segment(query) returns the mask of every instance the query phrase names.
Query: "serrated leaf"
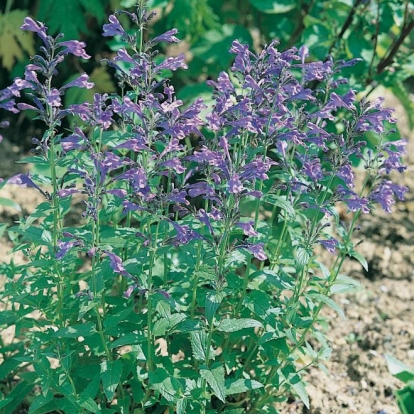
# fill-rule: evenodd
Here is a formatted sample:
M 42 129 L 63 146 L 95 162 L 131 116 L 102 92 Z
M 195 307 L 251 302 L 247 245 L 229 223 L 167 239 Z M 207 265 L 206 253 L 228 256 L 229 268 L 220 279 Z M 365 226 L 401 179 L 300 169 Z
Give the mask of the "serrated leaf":
M 217 330 L 224 332 L 235 332 L 243 329 L 250 328 L 259 327 L 263 327 L 261 322 L 254 319 L 245 318 L 237 319 L 230 318 L 221 320 L 217 328 Z
M 414 380 L 414 368 L 409 367 L 401 361 L 397 359 L 391 355 L 385 353 L 385 357 L 387 362 L 389 372 L 395 377 L 401 381 L 405 383 Z
M 246 392 L 252 390 L 264 387 L 265 386 L 261 383 L 257 381 L 248 379 L 240 379 L 232 382 L 226 382 L 226 395 L 238 394 Z
M 161 368 L 157 368 L 154 372 L 149 372 L 149 377 L 151 388 L 161 393 L 167 401 L 172 402 L 176 399 L 177 395 L 181 394 L 183 390 L 182 385 L 179 380 L 175 378 L 170 376 L 166 370 Z
M 30 55 L 35 54 L 34 45 L 33 33 L 27 32 L 20 29 L 24 19 L 28 14 L 28 10 L 15 9 L 6 14 L 0 13 L 0 56 L 2 60 L 2 65 L 10 71 L 13 67 L 16 61 L 22 60 L 24 56 L 23 52 L 26 52 Z
M 200 374 L 203 379 L 205 379 L 210 386 L 213 390 L 215 395 L 223 402 L 225 402 L 226 388 L 225 390 L 224 367 L 221 365 L 217 365 L 213 368 L 209 369 L 205 367 L 200 369 Z
M 121 360 L 116 360 L 114 361 L 105 361 L 101 363 L 101 378 L 103 387 L 106 398 L 110 401 L 112 401 L 114 394 L 120 380 L 122 372 L 122 364 Z
M 222 292 L 209 292 L 206 297 L 205 306 L 205 312 L 208 323 L 211 324 L 213 320 L 215 314 L 222 301 L 225 296 L 226 295 Z
M 299 267 L 303 267 L 306 266 L 309 262 L 312 252 L 308 249 L 303 246 L 298 246 L 297 248 L 296 255 L 296 259 L 295 257 L 296 262 Z
M 201 361 L 205 361 L 206 359 L 207 337 L 207 335 L 205 331 L 198 331 L 196 332 L 191 332 L 190 335 L 190 340 L 192 349 L 193 357 L 197 360 Z

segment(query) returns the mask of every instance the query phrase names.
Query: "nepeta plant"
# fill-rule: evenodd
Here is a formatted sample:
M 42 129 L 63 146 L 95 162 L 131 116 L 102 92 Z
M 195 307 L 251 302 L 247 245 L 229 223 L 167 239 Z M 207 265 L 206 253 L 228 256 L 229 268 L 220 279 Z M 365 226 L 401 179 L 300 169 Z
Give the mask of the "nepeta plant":
M 402 199 L 407 189 L 391 182 L 388 173 L 405 170 L 400 161 L 406 142 L 385 142 L 386 124 L 394 122 L 392 111 L 381 107 L 381 102 L 358 102 L 352 89 L 344 92 L 340 69 L 358 62 L 306 62 L 307 47 L 279 52 L 274 41 L 257 54 L 235 40 L 230 51 L 236 56 L 230 73 L 221 73 L 217 81 L 208 81 L 213 91 L 214 105 L 208 109 L 199 98 L 186 109 L 162 74 L 186 67 L 183 55 L 159 60 L 155 47 L 162 42 L 178 42 L 175 28 L 147 42 L 143 33 L 152 15 L 141 1 L 135 13 L 119 11 L 103 27 L 103 36 L 119 36 L 126 44 L 108 64 L 113 70 L 122 94 L 96 95 L 93 101 L 62 108 L 62 96 L 70 87 L 92 88 L 86 73 L 58 88 L 54 81 L 59 65 L 69 53 L 87 60 L 84 43 L 48 37 L 46 26 L 27 17 L 22 29 L 35 32 L 45 44 L 26 69 L 24 79 L 18 79 L 0 95 L 0 107 L 13 111 L 32 109 L 47 127 L 42 139 L 34 138 L 35 154 L 25 160 L 34 164 L 33 172 L 12 177 L 7 182 L 35 188 L 46 198 L 31 214 L 7 230 L 10 238 L 27 259 L 25 264 L 2 264 L 6 280 L 2 295 L 4 324 L 17 328 L 13 344 L 2 344 L 2 375 L 8 377 L 0 410 L 11 413 L 25 397 L 32 413 L 218 413 L 248 413 L 277 412 L 277 403 L 293 392 L 309 405 L 302 374 L 310 365 L 320 364 L 330 355 L 321 308 L 326 304 L 342 314 L 331 295 L 353 289 L 357 283 L 339 272 L 348 255 L 367 265 L 354 247 L 353 236 L 360 213 L 369 213 L 378 203 L 389 213 L 396 198 Z M 377 151 L 364 151 L 364 135 L 368 130 L 378 134 Z M 367 171 L 357 188 L 351 161 L 359 158 Z M 137 31 L 126 32 L 118 19 L 121 13 L 136 24 Z M 351 219 L 343 222 L 335 207 L 341 202 L 349 210 Z M 75 220 L 67 214 L 80 203 L 84 207 Z M 72 132 L 62 127 L 63 119 L 72 116 Z M 32 104 L 14 102 L 22 93 Z M 321 245 L 330 253 L 325 266 Z M 309 89 L 313 81 L 318 81 L 318 90 Z

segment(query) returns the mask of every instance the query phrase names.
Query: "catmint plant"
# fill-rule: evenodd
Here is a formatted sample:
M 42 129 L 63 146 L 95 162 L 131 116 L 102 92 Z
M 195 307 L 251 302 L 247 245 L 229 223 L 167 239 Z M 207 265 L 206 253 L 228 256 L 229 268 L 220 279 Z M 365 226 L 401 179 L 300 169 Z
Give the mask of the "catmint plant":
M 407 189 L 392 182 L 389 173 L 405 171 L 400 159 L 407 143 L 387 141 L 393 111 L 382 108 L 382 101 L 358 101 L 353 90 L 348 89 L 340 71 L 359 62 L 307 62 L 308 48 L 279 51 L 273 41 L 257 54 L 235 39 L 231 48 L 234 60 L 230 73 L 222 72 L 216 81 L 210 80 L 214 104 L 209 108 L 199 99 L 187 106 L 177 98 L 164 73 L 186 68 L 185 56 L 158 57 L 157 45 L 179 42 L 175 28 L 148 41 L 145 33 L 151 14 L 140 0 L 135 12 L 117 11 L 102 28 L 104 37 L 116 37 L 124 44 L 111 59 L 105 59 L 119 85 L 120 94 L 95 94 L 93 100 L 63 108 L 62 97 L 69 88 L 93 88 L 86 73 L 61 87 L 54 83 L 60 63 L 70 54 L 88 60 L 84 42 L 50 37 L 44 25 L 27 17 L 21 29 L 35 32 L 43 42 L 39 55 L 34 56 L 24 75 L 0 93 L 0 107 L 14 112 L 29 109 L 46 125 L 42 138 L 34 138 L 34 155 L 25 160 L 35 165 L 30 173 L 16 175 L 6 182 L 37 189 L 45 200 L 7 231 L 16 251 L 23 251 L 25 263 L 3 265 L 6 282 L 1 293 L 6 324 L 17 328 L 13 345 L 1 347 L 3 372 L 18 383 L 8 382 L 0 410 L 11 413 L 23 399 L 31 403 L 30 413 L 97 413 L 277 413 L 277 404 L 292 393 L 310 405 L 302 375 L 309 366 L 321 364 L 330 355 L 321 310 L 326 305 L 344 315 L 331 296 L 354 288 L 358 283 L 340 273 L 347 256 L 366 264 L 353 243 L 360 214 L 370 212 L 378 205 L 389 213 L 396 198 L 402 200 Z M 357 186 L 352 165 L 357 158 L 365 168 L 364 179 Z M 365 133 L 375 133 L 379 141 L 375 151 L 364 149 Z M 346 205 L 350 219 L 343 222 L 336 209 L 339 204 Z M 120 16 L 135 24 L 136 31 L 125 31 Z

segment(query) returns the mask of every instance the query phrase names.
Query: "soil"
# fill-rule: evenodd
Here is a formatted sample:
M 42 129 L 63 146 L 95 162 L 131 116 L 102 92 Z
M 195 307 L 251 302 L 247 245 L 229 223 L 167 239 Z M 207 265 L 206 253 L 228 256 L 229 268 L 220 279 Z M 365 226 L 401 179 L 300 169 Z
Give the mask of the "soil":
M 399 410 L 393 394 L 403 384 L 389 374 L 384 354 L 391 354 L 414 368 L 414 196 L 411 191 L 404 201 L 396 204 L 390 216 L 378 210 L 361 218 L 361 229 L 358 236 L 362 241 L 358 249 L 368 260 L 370 270 L 366 273 L 357 262 L 349 261 L 341 272 L 359 280 L 364 288 L 356 293 L 342 295 L 336 299 L 341 304 L 346 316 L 345 320 L 332 311 L 324 310 L 331 320 L 328 338 L 333 348 L 331 359 L 326 365 L 328 374 L 317 368 L 310 369 L 306 377 L 310 399 L 310 410 L 300 402 L 292 399 L 280 409 L 282 414 L 398 414 Z M 408 154 L 405 160 L 409 167 L 403 177 L 398 177 L 398 182 L 414 190 L 414 134 L 408 130 L 404 112 L 399 107 L 398 102 L 388 97 L 387 106 L 396 107 L 400 130 L 409 138 Z M 8 186 L 0 192 L 0 197 L 10 197 L 22 205 L 24 215 L 44 198 L 35 191 Z M 0 147 L 0 177 L 9 176 L 17 171 L 15 161 L 19 149 L 5 140 Z M 3 208 L 0 212 L 0 223 L 6 215 L 8 220 L 17 220 L 20 213 L 14 210 Z M 3 240 L 0 245 L 0 260 L 7 260 L 11 247 Z

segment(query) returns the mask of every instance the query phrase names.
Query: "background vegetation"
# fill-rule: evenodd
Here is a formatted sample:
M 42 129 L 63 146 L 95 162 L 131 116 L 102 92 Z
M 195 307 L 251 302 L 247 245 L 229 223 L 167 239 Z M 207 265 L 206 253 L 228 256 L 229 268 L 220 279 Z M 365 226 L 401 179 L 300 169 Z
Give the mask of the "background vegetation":
M 236 38 L 258 50 L 271 40 L 278 39 L 280 50 L 305 44 L 310 48 L 310 60 L 326 60 L 330 54 L 335 60 L 361 58 L 362 62 L 345 70 L 343 75 L 350 79 L 351 87 L 364 95 L 368 95 L 380 85 L 391 90 L 401 102 L 409 117 L 410 128 L 414 127 L 414 105 L 409 95 L 414 86 L 414 31 L 414 4 L 408 0 L 161 0 L 148 0 L 148 7 L 157 9 L 158 15 L 147 36 L 153 36 L 175 27 L 179 30 L 180 44 L 169 47 L 163 52 L 172 55 L 185 51 L 190 70 L 165 74 L 171 78 L 179 98 L 189 101 L 200 95 L 208 96 L 209 87 L 205 84 L 205 80 L 217 77 L 218 73 L 229 68 L 232 56 L 228 53 L 232 40 Z M 24 33 L 19 28 L 25 16 L 29 15 L 48 24 L 50 34 L 55 35 L 62 31 L 68 39 L 79 39 L 87 42 L 87 51 L 94 58 L 80 65 L 75 59 L 69 60 L 59 73 L 63 82 L 75 77 L 74 70 L 90 73 L 96 88 L 66 94 L 64 105 L 89 99 L 97 92 L 115 92 L 117 87 L 113 82 L 108 72 L 109 68 L 102 65 L 101 59 L 110 57 L 122 44 L 120 39 L 108 39 L 101 36 L 101 27 L 107 15 L 113 10 L 135 6 L 136 0 L 7 0 L 0 7 L 0 89 L 6 87 L 14 77 L 22 75 L 25 66 L 36 49 L 36 40 L 32 33 Z M 30 134 L 31 128 L 25 128 L 24 120 L 19 119 L 19 127 Z M 128 25 L 128 21 L 124 19 L 123 24 Z

